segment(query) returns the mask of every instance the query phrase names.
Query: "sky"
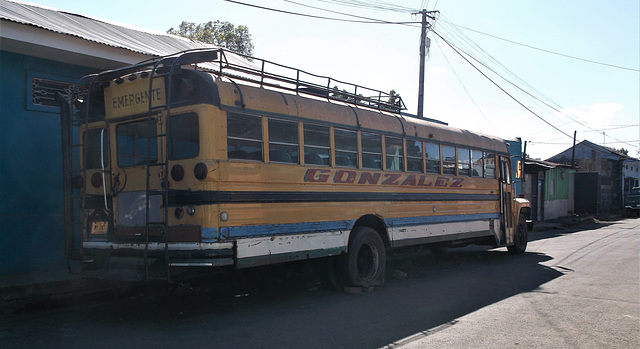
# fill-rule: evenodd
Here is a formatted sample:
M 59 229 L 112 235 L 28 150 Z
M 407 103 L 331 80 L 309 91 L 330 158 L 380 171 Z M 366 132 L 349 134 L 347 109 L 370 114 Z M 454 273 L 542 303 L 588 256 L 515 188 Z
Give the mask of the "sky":
M 419 64 L 420 16 L 411 14 L 423 9 L 439 12 L 428 36 L 431 40 L 425 73 L 424 115 L 456 127 L 509 139 L 518 137 L 527 142 L 526 151 L 531 158 L 546 159 L 571 147 L 575 131 L 577 143 L 585 140 L 616 149 L 625 148 L 630 156 L 640 158 L 640 1 L 636 0 L 535 0 L 407 0 L 403 1 L 379 0 L 237 0 L 244 3 L 285 11 L 352 21 L 360 19 L 335 12 L 392 22 L 416 22 L 401 24 L 356 23 L 306 17 L 266 10 L 221 0 L 188 0 L 172 1 L 122 0 L 98 1 L 74 0 L 31 0 L 27 2 L 162 33 L 184 21 L 199 23 L 219 20 L 247 26 L 252 37 L 255 57 L 382 91 L 394 90 L 401 95 L 409 113 L 417 113 Z

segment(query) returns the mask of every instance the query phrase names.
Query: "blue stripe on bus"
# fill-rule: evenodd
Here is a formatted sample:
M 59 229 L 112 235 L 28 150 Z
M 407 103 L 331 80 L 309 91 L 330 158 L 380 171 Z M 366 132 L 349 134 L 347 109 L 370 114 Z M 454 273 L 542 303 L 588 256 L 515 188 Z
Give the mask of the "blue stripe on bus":
M 223 236 L 231 238 L 253 236 L 264 236 L 290 234 L 301 234 L 325 232 L 333 231 L 348 230 L 355 224 L 355 220 L 349 220 L 345 221 L 312 222 L 300 223 L 264 225 L 232 227 L 221 227 L 220 231 Z
M 264 225 L 231 227 L 220 227 L 220 233 L 227 238 L 254 237 L 278 235 L 304 234 L 346 230 L 350 230 L 356 222 L 355 220 L 346 220 L 344 221 L 314 222 L 284 224 Z M 499 218 L 499 213 L 485 213 L 481 214 L 471 214 L 453 215 L 393 218 L 385 219 L 385 224 L 390 227 L 394 228 L 421 225 L 477 221 Z
M 385 219 L 385 225 L 393 227 L 399 227 L 421 225 L 429 224 L 450 223 L 474 221 L 482 220 L 495 219 L 499 219 L 499 213 L 472 214 L 451 215 L 435 216 L 410 217 L 408 218 L 393 218 Z
M 202 227 L 201 230 L 201 240 L 203 243 L 208 242 L 217 242 L 218 240 L 218 229 L 214 227 Z

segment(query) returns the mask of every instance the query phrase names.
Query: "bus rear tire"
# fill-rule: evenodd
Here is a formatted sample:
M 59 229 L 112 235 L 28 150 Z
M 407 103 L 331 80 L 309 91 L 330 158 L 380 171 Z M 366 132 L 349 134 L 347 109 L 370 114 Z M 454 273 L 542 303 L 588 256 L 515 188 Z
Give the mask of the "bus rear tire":
M 525 216 L 521 214 L 519 217 L 518 224 L 514 236 L 514 244 L 506 247 L 508 251 L 513 254 L 523 254 L 526 250 L 528 239 L 528 235 Z
M 374 229 L 367 227 L 357 227 L 352 232 L 350 239 L 346 261 L 346 283 L 351 286 L 362 287 L 366 288 L 377 286 L 382 286 L 385 282 L 384 278 L 386 267 L 386 253 L 384 244 L 380 236 Z

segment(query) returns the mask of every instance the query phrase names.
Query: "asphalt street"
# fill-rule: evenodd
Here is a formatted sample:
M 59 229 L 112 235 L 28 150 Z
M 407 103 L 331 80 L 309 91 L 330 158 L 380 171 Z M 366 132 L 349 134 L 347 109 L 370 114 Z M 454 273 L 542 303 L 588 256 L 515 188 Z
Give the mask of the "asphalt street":
M 318 285 L 316 276 L 303 265 L 292 268 L 257 269 L 224 277 L 215 277 L 203 282 L 148 289 L 124 298 L 106 299 L 102 302 L 29 313 L 0 320 L 0 348 L 110 348 L 117 347 L 162 348 L 190 347 L 198 348 L 636 348 L 640 346 L 640 218 L 618 221 L 531 233 L 528 251 L 523 255 L 510 255 L 506 250 L 474 246 L 451 250 L 441 254 L 433 254 L 427 250 L 393 252 L 389 257 L 386 286 L 371 292 L 347 293 L 328 290 Z

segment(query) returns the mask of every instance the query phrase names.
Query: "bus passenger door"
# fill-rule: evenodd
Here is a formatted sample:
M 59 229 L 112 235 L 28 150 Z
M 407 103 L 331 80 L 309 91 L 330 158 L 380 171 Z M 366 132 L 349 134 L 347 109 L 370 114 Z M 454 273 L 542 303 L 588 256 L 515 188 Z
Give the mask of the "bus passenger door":
M 500 215 L 501 219 L 500 226 L 500 245 L 508 244 L 513 242 L 513 212 L 512 203 L 513 199 L 512 184 L 510 158 L 501 156 L 499 158 L 500 167 L 499 171 L 500 179 Z

